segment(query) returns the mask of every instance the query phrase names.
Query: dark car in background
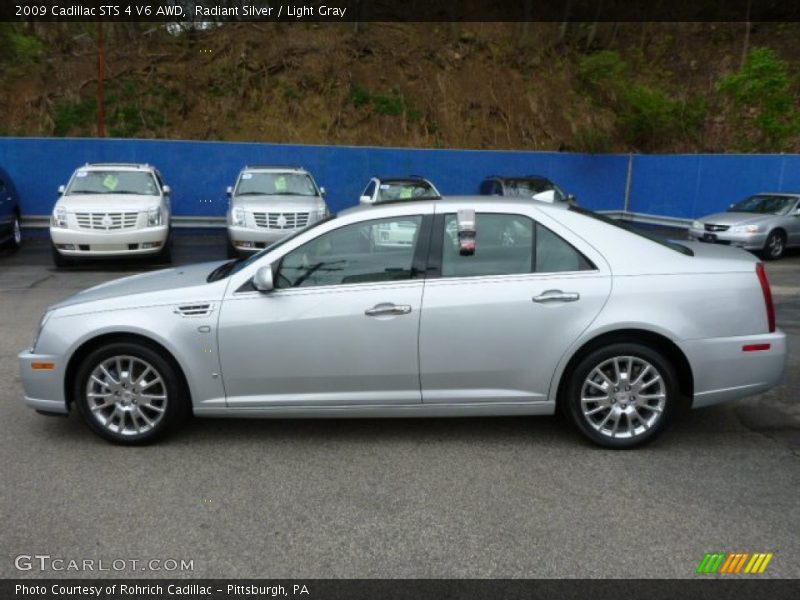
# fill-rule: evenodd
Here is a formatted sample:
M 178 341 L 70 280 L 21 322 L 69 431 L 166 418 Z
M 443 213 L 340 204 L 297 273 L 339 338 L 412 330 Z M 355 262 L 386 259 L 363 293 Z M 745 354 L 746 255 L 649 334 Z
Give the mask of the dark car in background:
M 13 251 L 18 249 L 21 245 L 22 236 L 21 229 L 21 211 L 19 201 L 19 197 L 11 179 L 6 171 L 0 166 L 0 248 L 7 248 Z
M 480 184 L 479 191 L 480 195 L 492 195 L 509 197 L 532 198 L 540 194 L 536 199 L 547 202 L 568 202 L 575 203 L 575 195 L 567 194 L 557 185 L 548 178 L 540 175 L 516 176 L 505 176 L 493 175 L 488 177 Z M 552 190 L 553 194 L 543 194 Z

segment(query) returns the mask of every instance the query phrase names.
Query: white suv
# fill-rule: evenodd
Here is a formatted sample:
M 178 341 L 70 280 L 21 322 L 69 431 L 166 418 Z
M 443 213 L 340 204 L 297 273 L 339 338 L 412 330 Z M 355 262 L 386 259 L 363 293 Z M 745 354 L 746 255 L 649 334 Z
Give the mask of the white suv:
M 77 258 L 122 257 L 145 255 L 156 255 L 161 262 L 171 261 L 170 208 L 170 190 L 157 169 L 145 164 L 111 163 L 87 164 L 75 171 L 68 184 L 59 188 L 60 196 L 55 205 L 52 216 L 50 230 L 53 260 L 57 266 L 66 266 Z
M 254 252 L 268 246 L 284 237 L 318 221 L 329 215 L 329 210 L 324 198 L 325 190 L 317 185 L 310 173 L 301 167 L 259 166 L 247 166 L 240 172 L 235 186 L 226 188 L 230 200 L 227 217 L 229 241 L 228 246 L 228 256 L 233 259 L 241 252 Z

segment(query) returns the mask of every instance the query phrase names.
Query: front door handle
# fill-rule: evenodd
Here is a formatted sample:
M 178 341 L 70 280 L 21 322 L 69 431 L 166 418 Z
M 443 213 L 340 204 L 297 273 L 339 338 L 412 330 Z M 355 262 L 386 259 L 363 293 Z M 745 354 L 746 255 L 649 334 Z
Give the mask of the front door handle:
M 541 294 L 532 298 L 533 302 L 541 303 L 554 302 L 571 302 L 578 301 L 580 297 L 579 293 L 575 292 L 563 292 L 560 290 L 547 290 Z
M 373 307 L 365 310 L 365 315 L 370 316 L 402 315 L 411 313 L 412 307 L 408 305 L 396 305 L 392 303 L 380 303 Z

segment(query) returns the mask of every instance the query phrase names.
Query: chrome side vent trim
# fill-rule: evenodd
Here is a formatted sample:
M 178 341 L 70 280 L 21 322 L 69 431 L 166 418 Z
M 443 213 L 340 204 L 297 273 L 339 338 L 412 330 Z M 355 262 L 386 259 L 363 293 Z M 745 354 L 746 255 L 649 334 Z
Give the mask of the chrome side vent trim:
M 185 317 L 200 317 L 210 315 L 214 310 L 214 305 L 211 303 L 199 303 L 195 304 L 190 304 L 177 306 L 173 312 Z

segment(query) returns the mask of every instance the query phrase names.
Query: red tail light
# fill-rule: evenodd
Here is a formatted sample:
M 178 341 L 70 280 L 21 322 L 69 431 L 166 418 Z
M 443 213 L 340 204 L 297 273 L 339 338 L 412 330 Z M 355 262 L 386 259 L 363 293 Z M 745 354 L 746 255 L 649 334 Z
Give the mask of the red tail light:
M 775 313 L 771 290 L 767 276 L 764 267 L 763 263 L 759 262 L 756 266 L 756 271 L 762 290 L 766 308 L 768 323 L 768 330 L 770 333 L 774 332 L 776 328 L 775 317 Z

